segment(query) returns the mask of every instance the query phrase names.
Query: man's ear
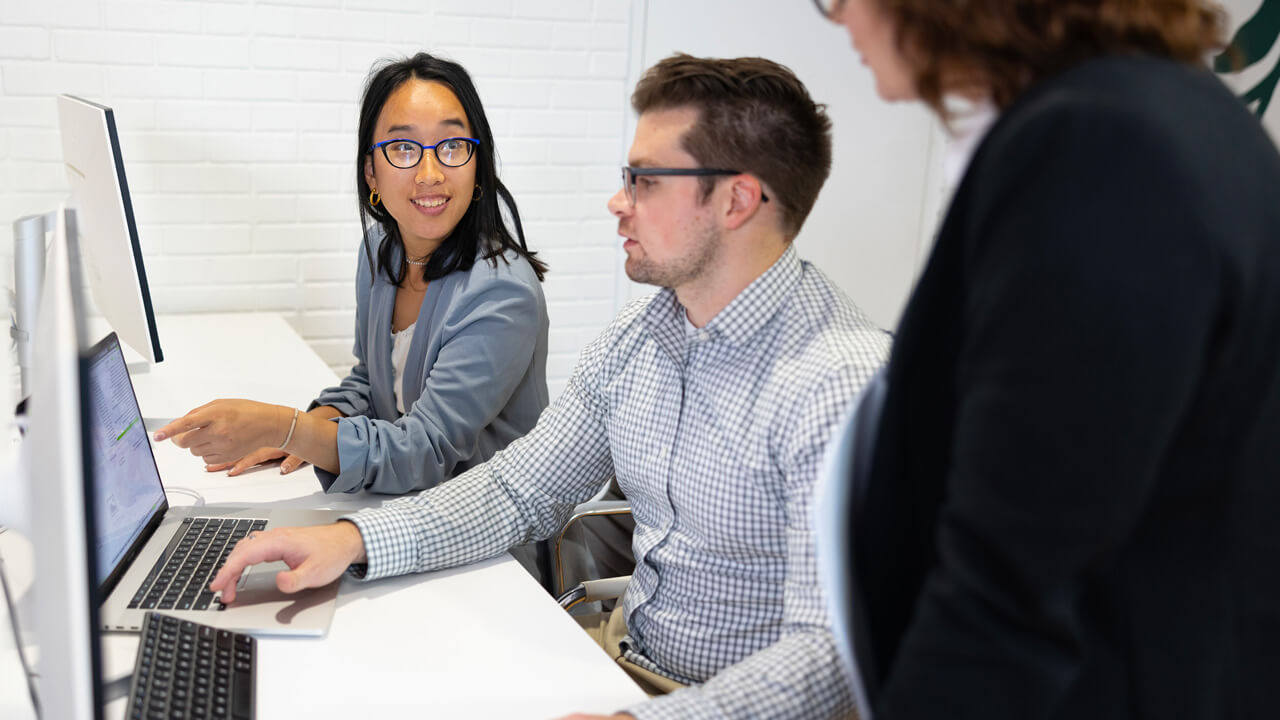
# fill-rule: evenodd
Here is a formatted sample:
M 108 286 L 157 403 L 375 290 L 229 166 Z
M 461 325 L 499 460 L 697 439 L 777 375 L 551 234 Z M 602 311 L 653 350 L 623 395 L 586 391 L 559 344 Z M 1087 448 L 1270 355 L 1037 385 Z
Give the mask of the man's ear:
M 761 209 L 764 193 L 762 184 L 753 176 L 746 174 L 740 174 L 731 179 L 728 209 L 725 215 L 726 229 L 735 230 L 741 227 L 751 220 Z

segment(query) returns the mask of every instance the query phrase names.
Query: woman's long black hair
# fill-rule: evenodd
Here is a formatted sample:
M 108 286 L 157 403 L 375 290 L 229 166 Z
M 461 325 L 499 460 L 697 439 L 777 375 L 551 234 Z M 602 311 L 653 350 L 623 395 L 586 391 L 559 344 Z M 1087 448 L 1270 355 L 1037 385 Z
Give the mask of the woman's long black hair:
M 480 141 L 472 161 L 476 163 L 476 181 L 480 186 L 480 197 L 472 202 L 456 227 L 423 267 L 424 279 L 429 281 L 459 270 L 470 270 L 483 242 L 486 252 L 483 257 L 495 266 L 506 250 L 513 250 L 527 259 L 541 282 L 548 268 L 527 246 L 516 203 L 497 175 L 493 134 L 471 77 L 461 65 L 422 52 L 411 57 L 386 61 L 371 73 L 364 90 L 359 119 L 357 155 L 357 192 L 366 254 L 375 273 L 381 270 L 396 285 L 403 281 L 406 269 L 402 263 L 393 263 L 397 255 L 404 257 L 403 243 L 397 223 L 383 205 L 372 205 L 369 200 L 371 192 L 364 175 L 364 164 L 372 146 L 376 121 L 389 95 L 407 81 L 414 79 L 438 82 L 448 87 L 461 103 L 475 137 Z M 369 234 L 375 221 L 385 234 L 375 265 L 370 247 Z M 498 204 L 500 198 L 505 205 L 517 236 L 513 238 Z

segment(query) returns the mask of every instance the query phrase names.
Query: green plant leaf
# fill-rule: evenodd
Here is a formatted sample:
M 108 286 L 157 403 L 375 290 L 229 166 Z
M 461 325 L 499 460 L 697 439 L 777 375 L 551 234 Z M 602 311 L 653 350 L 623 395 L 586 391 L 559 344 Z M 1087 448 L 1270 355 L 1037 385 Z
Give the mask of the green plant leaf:
M 1255 113 L 1259 119 L 1264 115 L 1272 98 L 1278 82 L 1280 82 L 1280 60 L 1268 75 L 1241 97 L 1247 103 L 1258 102 Z
M 1213 59 L 1213 70 L 1220 73 L 1239 71 L 1256 63 L 1264 58 L 1280 36 L 1280 0 L 1264 0 L 1258 10 L 1250 19 L 1240 26 L 1228 47 Z M 1241 64 L 1237 65 L 1237 58 Z

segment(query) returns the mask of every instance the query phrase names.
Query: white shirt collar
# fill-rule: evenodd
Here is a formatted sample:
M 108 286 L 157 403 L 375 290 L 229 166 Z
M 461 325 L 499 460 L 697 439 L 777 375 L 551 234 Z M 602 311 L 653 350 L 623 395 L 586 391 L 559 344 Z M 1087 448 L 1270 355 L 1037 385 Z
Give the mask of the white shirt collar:
M 943 170 L 945 183 L 949 190 L 954 190 L 966 171 L 974 153 L 997 118 L 999 113 L 994 105 L 988 100 L 975 101 L 957 96 L 948 96 L 944 102 L 952 117 L 948 134 L 949 140 L 943 158 Z

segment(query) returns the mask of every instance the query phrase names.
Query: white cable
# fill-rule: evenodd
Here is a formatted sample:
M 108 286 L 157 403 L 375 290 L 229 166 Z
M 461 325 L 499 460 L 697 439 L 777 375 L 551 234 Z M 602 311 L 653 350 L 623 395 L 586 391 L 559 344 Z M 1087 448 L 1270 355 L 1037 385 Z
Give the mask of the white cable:
M 178 494 L 187 496 L 195 499 L 194 506 L 203 506 L 206 501 L 202 494 L 195 490 L 189 488 L 181 487 L 166 486 L 165 489 L 166 494 Z

